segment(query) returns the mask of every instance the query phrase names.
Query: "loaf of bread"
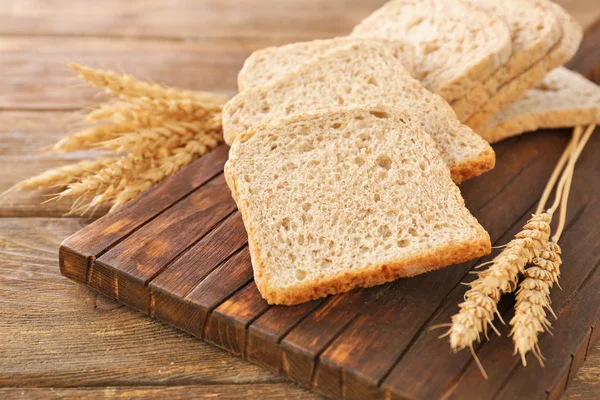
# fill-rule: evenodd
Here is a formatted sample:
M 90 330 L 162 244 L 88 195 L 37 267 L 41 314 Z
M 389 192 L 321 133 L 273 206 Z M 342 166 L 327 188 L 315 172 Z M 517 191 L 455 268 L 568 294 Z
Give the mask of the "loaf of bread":
M 485 80 L 508 60 L 511 54 L 511 38 L 508 28 L 499 18 L 462 0 L 392 0 L 376 11 L 355 27 L 351 36 L 356 37 L 407 41 L 415 46 L 415 75 L 427 89 L 439 94 L 448 102 L 461 98 L 477 83 Z
M 245 62 L 238 76 L 238 88 L 240 92 L 256 86 L 267 84 L 278 79 L 286 73 L 296 69 L 306 62 L 331 50 L 366 40 L 347 37 L 340 37 L 332 39 L 293 43 L 278 47 L 269 47 L 255 51 Z M 411 44 L 401 41 L 383 41 L 408 72 L 412 74 L 414 61 L 414 48 Z
M 523 73 L 532 65 L 546 55 L 551 48 L 560 40 L 562 30 L 556 14 L 549 5 L 538 4 L 529 0 L 466 0 L 471 4 L 480 8 L 500 18 L 510 30 L 512 45 L 512 53 L 506 64 L 497 69 L 485 82 L 477 82 L 471 90 L 463 97 L 450 103 L 461 121 L 465 121 L 482 107 L 488 99 L 496 93 L 500 87 Z
M 600 87 L 577 73 L 561 67 L 548 74 L 542 83 L 538 87 L 527 92 L 523 98 L 499 112 L 491 122 L 489 128 L 482 132 L 482 136 L 491 143 L 526 132 L 546 128 L 554 128 L 573 127 L 579 125 L 587 125 L 600 122 Z
M 545 6 L 552 10 L 558 18 L 561 29 L 561 39 L 549 52 L 526 71 L 514 79 L 502 86 L 498 90 L 485 104 L 481 109 L 467 120 L 466 124 L 479 133 L 485 131 L 490 120 L 501 110 L 520 99 L 529 90 L 534 88 L 541 83 L 545 76 L 551 71 L 563 65 L 575 55 L 583 37 L 582 27 L 561 7 L 557 4 L 546 0 L 529 0 Z
M 296 70 L 287 73 L 272 83 L 247 90 L 239 94 L 227 103 L 223 111 L 224 140 L 229 144 L 243 131 L 258 125 L 309 111 L 341 106 L 378 103 L 407 106 L 411 108 L 418 124 L 433 137 L 438 149 L 451 171 L 455 183 L 493 169 L 496 157 L 488 143 L 459 121 L 451 108 L 441 97 L 430 92 L 408 74 L 386 45 L 378 41 L 364 41 L 331 51 L 304 64 Z
M 363 105 L 301 114 L 249 129 L 233 142 L 225 169 L 226 179 L 243 218 L 247 232 L 256 285 L 264 298 L 271 304 L 294 304 L 360 287 L 376 285 L 402 277 L 412 276 L 488 254 L 490 250 L 489 236 L 467 209 L 431 137 L 424 132 L 412 113 L 411 107 L 367 106 Z

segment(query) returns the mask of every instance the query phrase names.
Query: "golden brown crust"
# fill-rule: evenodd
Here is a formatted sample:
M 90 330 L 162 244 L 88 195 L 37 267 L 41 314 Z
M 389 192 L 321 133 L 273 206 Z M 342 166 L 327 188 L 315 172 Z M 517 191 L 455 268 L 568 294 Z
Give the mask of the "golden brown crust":
M 600 120 L 600 109 L 591 107 L 576 109 L 550 110 L 546 112 L 534 114 L 526 114 L 517 118 L 499 123 L 491 129 L 487 130 L 482 136 L 490 143 L 495 143 L 508 138 L 519 135 L 526 132 L 535 131 L 539 129 L 547 129 L 573 127 L 579 125 L 586 125 L 596 123 Z
M 375 266 L 369 270 L 353 271 L 311 284 L 299 285 L 289 289 L 273 288 L 269 286 L 268 279 L 254 279 L 261 294 L 269 304 L 293 305 L 334 294 L 346 292 L 359 287 L 369 287 L 385 283 L 400 278 L 413 276 L 470 260 L 479 257 L 487 255 L 492 251 L 488 233 L 482 230 L 478 240 L 468 243 L 447 245 L 429 254 L 390 264 Z M 260 255 L 260 249 L 251 249 L 258 257 L 252 259 L 258 262 L 258 270 L 264 269 Z
M 461 163 L 455 164 L 450 168 L 452 180 L 457 184 L 458 184 L 466 180 L 480 175 L 491 170 L 495 167 L 496 158 L 495 160 L 495 153 L 491 147 L 479 154 L 476 158 L 465 161 Z

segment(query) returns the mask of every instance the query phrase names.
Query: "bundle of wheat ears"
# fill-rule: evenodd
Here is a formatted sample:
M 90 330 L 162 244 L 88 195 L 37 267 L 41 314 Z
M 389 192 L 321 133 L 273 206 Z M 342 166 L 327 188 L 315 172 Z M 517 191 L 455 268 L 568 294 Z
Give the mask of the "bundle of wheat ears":
M 90 126 L 58 142 L 47 151 L 64 152 L 93 149 L 102 151 L 100 157 L 47 171 L 39 175 L 18 183 L 6 193 L 21 189 L 56 188 L 61 189 L 49 201 L 66 197 L 73 197 L 71 212 L 82 215 L 100 205 L 110 204 L 113 211 L 148 189 L 208 152 L 222 142 L 221 111 L 227 97 L 210 93 L 186 91 L 139 81 L 129 75 L 120 75 L 110 71 L 99 70 L 76 64 L 68 65 L 84 80 L 95 87 L 104 89 L 118 99 L 100 105 L 85 116 L 85 120 Z
M 510 333 L 513 339 L 516 354 L 520 355 L 523 365 L 526 365 L 526 354 L 531 351 L 543 367 L 543 358 L 538 343 L 538 334 L 550 330 L 550 323 L 547 317 L 547 312 L 556 317 L 551 307 L 550 291 L 554 284 L 558 285 L 561 262 L 561 252 L 558 242 L 565 225 L 568 198 L 575 164 L 595 128 L 595 124 L 588 127 L 584 134 L 582 126 L 575 128 L 571 140 L 559 160 L 548 182 L 535 212 L 523 228 L 503 249 L 493 260 L 480 265 L 476 269 L 490 264 L 487 269 L 476 273 L 479 277 L 470 283 L 463 302 L 459 305 L 460 311 L 452 317 L 452 322 L 441 326 L 450 326 L 449 330 L 440 337 L 449 336 L 451 348 L 455 351 L 469 348 L 482 374 L 487 378 L 484 368 L 476 356 L 473 346 L 475 342 L 480 342 L 482 333 L 488 339 L 487 330 L 488 326 L 500 336 L 493 324 L 495 315 L 504 324 L 497 305 L 503 294 L 514 292 L 518 286 L 514 316 L 510 322 L 512 329 Z M 551 224 L 553 216 L 559 210 L 558 223 L 553 236 L 551 236 Z M 556 185 L 555 198 L 553 204 L 546 210 L 546 203 Z M 524 278 L 519 285 L 520 274 Z

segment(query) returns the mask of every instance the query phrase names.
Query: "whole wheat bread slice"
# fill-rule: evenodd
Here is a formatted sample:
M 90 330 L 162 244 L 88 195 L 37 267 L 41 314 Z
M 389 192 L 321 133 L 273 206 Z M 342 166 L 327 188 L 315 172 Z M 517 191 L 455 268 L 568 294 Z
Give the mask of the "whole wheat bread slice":
M 271 304 L 294 304 L 360 287 L 367 287 L 429 271 L 490 253 L 490 237 L 465 207 L 463 200 L 432 140 L 413 119 L 410 110 L 384 106 L 356 106 L 299 115 L 248 130 L 234 141 L 225 168 L 226 179 L 243 218 L 247 232 L 255 282 L 262 296 Z
M 472 88 L 475 83 L 483 81 L 507 61 L 511 53 L 511 40 L 509 30 L 500 19 L 462 0 L 392 0 L 376 11 L 354 28 L 351 36 L 356 37 L 407 41 L 415 46 L 415 76 L 430 90 L 439 94 L 449 102 L 462 97 Z
M 499 68 L 484 82 L 479 82 L 463 97 L 451 103 L 460 121 L 465 121 L 482 107 L 488 99 L 494 95 L 501 86 L 520 75 L 536 62 L 545 56 L 548 52 L 560 39 L 562 31 L 556 13 L 548 6 L 543 6 L 532 1 L 524 0 L 466 0 L 470 3 L 500 18 L 510 30 L 512 45 L 512 53 L 506 64 Z
M 400 104 L 411 107 L 418 121 L 433 138 L 443 158 L 451 170 L 455 183 L 492 169 L 495 163 L 495 156 L 489 144 L 467 127 L 459 122 L 451 108 L 441 97 L 430 92 L 406 72 L 400 63 L 380 41 L 365 41 L 334 50 L 310 61 L 269 84 L 252 88 L 237 95 L 226 104 L 223 111 L 224 139 L 230 145 L 236 136 L 254 126 L 304 112 L 340 106 L 380 103 L 392 105 Z
M 366 40 L 347 37 L 294 43 L 278 47 L 270 47 L 258 50 L 251 54 L 246 60 L 238 75 L 238 88 L 240 92 L 256 86 L 267 84 L 279 78 L 286 73 L 292 71 L 306 62 L 331 50 Z M 412 73 L 414 60 L 414 48 L 410 43 L 399 41 L 382 41 L 387 45 L 394 56 L 399 60 L 406 70 Z
M 553 2 L 542 0 L 529 0 L 550 7 L 558 18 L 562 31 L 561 38 L 557 44 L 550 50 L 548 54 L 537 62 L 521 75 L 499 88 L 498 92 L 488 100 L 482 108 L 467 120 L 466 124 L 478 132 L 485 131 L 488 122 L 501 110 L 520 99 L 527 91 L 539 85 L 547 74 L 554 69 L 564 64 L 574 56 L 581 42 L 583 34 L 581 26 L 561 7 Z
M 530 131 L 547 128 L 556 128 L 573 127 L 579 125 L 587 125 L 600 122 L 600 87 L 579 74 L 562 67 L 551 71 L 538 87 L 527 92 L 523 98 L 499 112 L 491 122 L 489 128 L 481 134 L 485 139 L 492 143 Z

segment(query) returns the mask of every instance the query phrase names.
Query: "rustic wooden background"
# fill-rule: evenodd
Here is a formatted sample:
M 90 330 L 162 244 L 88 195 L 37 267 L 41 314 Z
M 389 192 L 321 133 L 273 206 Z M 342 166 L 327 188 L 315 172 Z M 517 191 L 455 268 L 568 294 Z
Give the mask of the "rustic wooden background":
M 22 179 L 52 167 L 88 157 L 90 153 L 42 154 L 35 151 L 74 129 L 75 111 L 99 100 L 95 91 L 80 86 L 63 64 L 69 60 L 129 72 L 143 78 L 186 88 L 210 90 L 234 94 L 236 74 L 248 54 L 260 46 L 346 34 L 356 22 L 381 5 L 385 0 L 183 0 L 171 1 L 113 0 L 91 1 L 63 0 L 2 0 L 0 6 L 0 192 Z M 79 218 L 63 218 L 69 203 L 53 203 L 41 206 L 43 191 L 13 194 L 0 207 L 0 398 L 106 396 L 127 398 L 138 395 L 161 397 L 282 398 L 313 399 L 319 397 L 261 368 L 107 300 L 60 276 L 57 257 L 59 243 L 90 221 Z M 596 346 L 564 397 L 576 399 L 596 399 L 600 394 L 600 346 Z M 588 29 L 598 29 L 600 18 L 599 0 L 559 0 Z

